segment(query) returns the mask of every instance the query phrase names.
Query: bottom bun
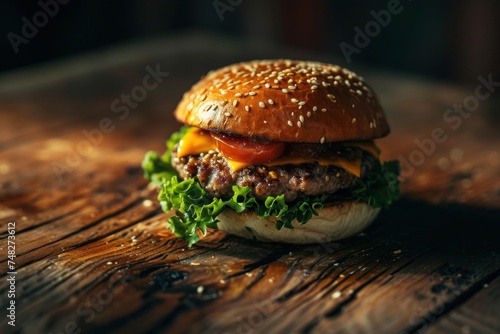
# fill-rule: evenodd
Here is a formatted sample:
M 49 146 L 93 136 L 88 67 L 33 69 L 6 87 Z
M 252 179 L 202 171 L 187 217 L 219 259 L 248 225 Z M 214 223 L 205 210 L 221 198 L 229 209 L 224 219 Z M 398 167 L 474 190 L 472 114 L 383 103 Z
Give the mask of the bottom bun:
M 218 229 L 242 237 L 267 242 L 280 242 L 298 244 L 323 243 L 344 239 L 360 232 L 368 226 L 375 218 L 380 210 L 379 208 L 373 208 L 367 204 L 351 201 L 324 207 L 325 208 L 317 209 L 319 216 L 314 216 L 305 224 L 300 224 L 296 221 L 293 222 L 294 229 L 289 229 L 284 227 L 279 230 L 276 229 L 275 224 L 276 218 L 272 217 L 265 218 L 257 216 L 254 212 L 248 211 L 242 213 L 238 213 L 233 210 L 229 209 L 224 210 L 217 218 L 219 218 Z

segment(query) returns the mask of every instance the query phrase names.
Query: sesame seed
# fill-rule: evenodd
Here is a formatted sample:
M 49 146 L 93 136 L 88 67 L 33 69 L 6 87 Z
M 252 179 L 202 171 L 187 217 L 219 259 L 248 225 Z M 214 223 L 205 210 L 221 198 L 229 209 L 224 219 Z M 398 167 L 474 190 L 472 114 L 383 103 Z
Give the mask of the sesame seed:
M 301 101 L 297 104 L 300 106 L 306 105 L 305 104 L 305 102 L 303 101 Z
M 327 94 L 327 97 L 331 99 L 335 99 L 335 96 L 331 94 Z
M 230 117 L 232 115 L 228 112 L 224 112 L 226 113 L 224 114 L 226 117 Z
M 361 96 L 362 95 L 362 91 L 360 90 L 356 90 L 356 93 Z
M 288 93 L 288 90 L 286 89 L 282 89 L 283 94 L 284 93 Z
M 295 98 L 292 98 L 291 101 L 292 103 L 296 103 L 299 101 Z
M 302 125 L 301 121 L 297 121 L 297 126 L 300 128 Z
M 230 90 L 234 89 L 234 86 L 228 86 L 228 88 L 226 89 Z
M 267 124 L 267 120 L 262 121 L 266 124 Z
M 276 83 L 276 85 L 279 81 L 275 79 L 274 78 L 274 83 Z
M 352 123 L 355 123 L 356 122 L 356 118 L 353 118 L 352 121 Z
M 270 105 L 274 105 L 274 101 L 271 99 L 269 99 L 268 102 Z
M 345 80 L 345 84 L 348 86 L 350 86 L 350 84 L 349 80 Z
M 340 75 L 336 75 L 338 76 L 335 76 L 335 80 L 340 80 L 338 81 L 342 80 L 342 77 Z
M 259 102 L 259 106 L 262 108 L 265 108 L 265 106 L 264 102 Z
M 205 100 L 207 96 L 205 94 L 201 96 L 200 100 L 203 101 Z
M 307 117 L 310 117 L 311 116 L 311 112 L 309 110 L 307 113 Z
M 373 128 L 373 124 L 370 120 L 369 127 L 372 128 Z
M 257 93 L 252 91 L 247 94 L 251 96 L 257 95 L 255 94 Z
M 316 85 L 312 85 L 314 86 L 311 86 L 312 91 L 313 90 L 317 89 L 318 86 Z
M 294 112 L 291 112 L 291 116 L 294 116 Z
M 293 79 L 289 79 L 288 82 L 289 83 L 293 83 Z
M 332 85 L 331 84 L 327 82 L 323 81 L 325 82 L 322 82 L 322 85 L 325 87 Z
M 313 106 L 312 110 L 315 111 L 317 111 L 317 107 L 315 106 Z
M 267 82 L 264 86 L 266 87 L 264 88 L 269 88 L 272 86 L 268 83 Z
M 239 92 L 235 94 L 235 97 L 240 97 L 243 95 Z
M 238 104 L 238 100 L 233 100 L 232 104 L 235 108 Z
M 340 292 L 342 291 L 337 291 L 333 293 L 331 297 L 334 299 L 336 299 L 340 298 L 342 293 Z
M 334 82 L 334 86 L 337 86 L 338 85 L 338 81 L 335 80 Z
M 256 85 L 252 88 L 256 90 L 261 88 L 261 85 Z
M 288 124 L 289 126 L 293 126 L 293 124 L 289 119 Z
M 325 141 L 325 137 L 321 137 L 320 142 L 322 145 Z
M 326 108 L 322 108 L 321 110 L 322 112 L 326 112 L 328 110 Z
M 295 86 L 288 86 L 288 89 L 293 90 L 297 89 L 296 88 Z
M 352 108 L 355 108 L 355 104 L 352 104 Z
M 245 105 L 245 109 L 248 113 L 250 111 L 251 107 L 247 105 L 246 107 Z
M 304 118 L 301 114 L 299 118 L 301 122 L 304 122 Z

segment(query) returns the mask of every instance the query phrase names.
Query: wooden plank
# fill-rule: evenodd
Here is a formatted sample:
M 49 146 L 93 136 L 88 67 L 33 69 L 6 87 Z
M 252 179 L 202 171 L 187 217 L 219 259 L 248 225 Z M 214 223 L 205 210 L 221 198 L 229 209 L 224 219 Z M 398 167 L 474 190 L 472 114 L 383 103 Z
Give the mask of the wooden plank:
M 123 198 L 128 197 L 127 191 L 135 195 L 147 186 L 142 177 L 142 172 L 138 166 L 128 165 L 131 154 L 129 152 L 113 159 L 113 163 L 109 161 L 109 151 L 103 149 L 90 161 L 82 161 L 81 165 L 74 165 L 69 168 L 67 173 L 62 174 L 61 183 L 49 163 L 53 161 L 64 161 L 64 153 L 59 155 L 53 154 L 48 162 L 43 157 L 36 160 L 31 160 L 31 164 L 43 166 L 34 170 L 29 165 L 17 164 L 17 170 L 26 173 L 15 179 L 3 184 L 3 192 L 0 196 L 0 213 L 2 207 L 8 207 L 8 211 L 4 211 L 3 215 L 0 219 L 3 223 L 0 229 L 1 233 L 5 233 L 7 221 L 17 218 L 19 222 L 19 232 L 30 229 L 48 222 L 54 222 L 57 218 L 74 212 L 79 208 L 87 214 L 100 212 L 99 206 L 106 206 L 113 196 Z M 119 182 L 120 178 L 128 174 L 135 175 L 137 183 L 126 185 Z M 93 198 L 95 196 L 101 196 L 102 202 Z M 116 164 L 120 164 L 124 168 L 115 169 Z M 45 192 L 49 188 L 53 189 L 49 193 Z M 132 152 L 132 156 L 136 157 L 137 153 Z M 105 195 L 111 198 L 105 199 Z
M 143 219 L 151 214 L 142 210 L 134 210 L 134 207 L 141 207 L 144 198 L 135 186 L 116 189 L 114 193 L 109 191 L 99 194 L 93 194 L 92 199 L 86 206 L 76 212 L 50 222 L 50 230 L 43 225 L 27 230 L 21 234 L 21 241 L 16 248 L 17 252 L 16 263 L 19 269 L 24 265 L 72 247 L 77 247 L 96 238 L 101 238 L 125 227 L 138 220 Z M 57 231 L 57 233 L 50 233 L 50 231 Z M 44 234 L 41 229 L 46 231 Z
M 488 280 L 481 285 L 476 286 L 479 290 L 477 293 L 468 295 L 469 299 L 465 301 L 445 315 L 427 327 L 427 333 L 448 333 L 452 332 L 492 334 L 500 332 L 500 277 L 496 277 L 493 281 Z
M 140 331 L 174 329 L 180 332 L 234 332 L 253 323 L 261 331 L 296 332 L 305 331 L 322 332 L 329 328 L 337 328 L 340 332 L 363 331 L 371 327 L 391 332 L 409 329 L 413 322 L 430 317 L 450 300 L 471 289 L 491 275 L 499 275 L 500 252 L 491 253 L 494 233 L 499 232 L 494 216 L 484 215 L 479 229 L 471 234 L 468 224 L 478 211 L 458 207 L 430 208 L 425 204 L 402 202 L 393 210 L 384 214 L 379 222 L 363 236 L 335 244 L 320 246 L 296 246 L 261 244 L 226 236 L 221 232 L 213 233 L 209 239 L 190 249 L 163 229 L 164 215 L 131 226 L 109 236 L 49 257 L 50 268 L 45 267 L 42 260 L 27 267 L 20 277 L 26 277 L 32 296 L 22 300 L 23 315 L 36 328 L 47 330 L 62 330 L 68 321 L 74 321 L 86 331 L 117 332 L 135 328 Z M 125 290 L 113 293 L 113 299 L 87 324 L 88 315 L 89 296 L 94 296 L 121 277 L 130 277 Z M 50 302 L 56 310 L 49 316 L 43 315 L 43 306 Z M 408 217 L 407 211 L 422 212 L 422 216 Z M 445 236 L 454 241 L 443 246 L 442 241 Z M 454 219 L 448 222 L 442 221 L 442 214 Z M 338 298 L 331 297 L 338 291 L 342 292 Z M 83 315 L 75 313 L 81 306 Z M 429 214 L 427 222 L 421 218 Z M 434 234 L 426 235 L 433 228 Z M 201 285 L 204 291 L 197 291 Z M 351 321 L 359 318 L 365 321 Z

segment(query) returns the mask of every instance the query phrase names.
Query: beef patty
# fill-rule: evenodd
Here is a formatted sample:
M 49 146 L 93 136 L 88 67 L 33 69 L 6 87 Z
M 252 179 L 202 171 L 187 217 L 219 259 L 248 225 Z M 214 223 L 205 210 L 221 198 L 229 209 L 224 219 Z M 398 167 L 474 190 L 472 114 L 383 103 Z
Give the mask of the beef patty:
M 317 163 L 309 163 L 298 165 L 286 165 L 272 166 L 258 165 L 246 167 L 234 172 L 232 172 L 226 160 L 219 152 L 215 151 L 179 158 L 177 156 L 177 146 L 172 153 L 172 164 L 182 179 L 196 178 L 204 189 L 214 197 L 226 198 L 233 194 L 232 186 L 237 185 L 241 187 L 249 186 L 251 190 L 250 195 L 263 200 L 267 197 L 284 194 L 285 201 L 292 201 L 301 195 L 310 196 L 334 193 L 339 190 L 348 188 L 358 178 L 341 168 L 334 166 L 323 166 Z M 376 158 L 358 148 L 346 147 L 336 147 L 329 145 L 294 144 L 287 147 L 286 156 L 300 156 L 329 158 L 339 155 L 348 158 L 358 157 L 362 159 L 361 178 L 372 168 Z

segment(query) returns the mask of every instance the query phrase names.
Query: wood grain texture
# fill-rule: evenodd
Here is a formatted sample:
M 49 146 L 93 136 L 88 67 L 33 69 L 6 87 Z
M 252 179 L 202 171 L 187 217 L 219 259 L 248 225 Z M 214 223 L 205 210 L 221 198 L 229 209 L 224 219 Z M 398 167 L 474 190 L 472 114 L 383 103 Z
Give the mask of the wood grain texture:
M 403 199 L 382 214 L 365 233 L 337 243 L 300 246 L 256 243 L 214 231 L 191 249 L 164 228 L 168 215 L 161 212 L 156 201 L 157 191 L 143 179 L 139 163 L 147 149 L 163 150 L 163 142 L 178 126 L 170 113 L 185 90 L 209 69 L 245 59 L 283 57 L 335 61 L 324 57 L 250 45 L 233 45 L 204 36 L 188 36 L 183 39 L 162 41 L 116 50 L 113 56 L 129 60 L 90 69 L 82 65 L 105 55 L 91 55 L 54 65 L 40 72 L 24 73 L 9 77 L 10 87 L 0 77 L 0 265 L 6 269 L 7 222 L 16 220 L 17 312 L 16 332 L 23 333 L 201 333 L 451 333 L 500 333 L 498 317 L 500 288 L 500 179 L 499 122 L 491 112 L 500 102 L 492 96 L 455 130 L 442 118 L 445 111 L 474 92 L 475 87 L 457 88 L 386 73 L 362 72 L 385 106 L 393 134 L 380 142 L 384 158 L 409 158 L 419 147 L 415 141 L 424 141 L 439 127 L 449 136 L 409 172 L 402 185 Z M 123 120 L 111 108 L 113 101 L 142 83 L 146 66 L 157 66 L 171 74 L 134 107 Z M 70 156 L 86 138 L 84 131 L 96 129 L 103 118 L 109 118 L 116 128 L 78 157 Z M 0 281 L 1 310 L 5 310 L 8 286 L 4 269 Z M 53 170 L 54 161 L 69 167 L 59 178 Z M 14 332 L 2 313 L 0 332 Z M 38 84 L 20 84 L 29 79 Z M 51 73 L 49 82 L 43 73 Z

